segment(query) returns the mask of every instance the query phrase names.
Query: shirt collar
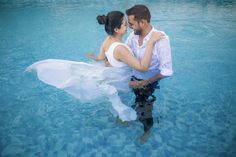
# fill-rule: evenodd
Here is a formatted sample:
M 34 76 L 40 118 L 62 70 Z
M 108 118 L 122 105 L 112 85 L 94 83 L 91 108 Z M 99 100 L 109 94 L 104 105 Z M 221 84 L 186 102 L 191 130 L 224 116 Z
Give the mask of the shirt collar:
M 149 39 L 150 39 L 153 32 L 154 30 L 155 32 L 155 29 L 152 25 L 152 28 L 150 32 L 146 35 L 143 41 L 144 41 L 145 44 Z
M 151 37 L 153 31 L 157 31 L 156 30 L 152 25 L 152 27 L 151 31 L 147 34 L 143 40 L 143 44 L 147 42 Z M 135 35 L 135 39 L 137 40 L 138 43 L 139 35 Z

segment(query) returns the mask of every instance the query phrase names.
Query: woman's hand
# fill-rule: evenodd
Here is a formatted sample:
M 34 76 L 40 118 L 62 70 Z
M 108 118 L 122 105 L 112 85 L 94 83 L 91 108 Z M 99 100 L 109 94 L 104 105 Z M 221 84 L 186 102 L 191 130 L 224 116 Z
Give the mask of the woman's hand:
M 149 40 L 150 43 L 153 44 L 157 41 L 165 37 L 165 33 L 164 35 L 163 33 L 154 31 L 152 34 L 151 38 Z
M 108 60 L 107 59 L 106 57 L 104 61 L 106 67 L 112 67 L 112 66 Z
M 96 56 L 91 52 L 88 52 L 87 54 L 87 58 L 88 57 L 91 59 L 95 60 Z

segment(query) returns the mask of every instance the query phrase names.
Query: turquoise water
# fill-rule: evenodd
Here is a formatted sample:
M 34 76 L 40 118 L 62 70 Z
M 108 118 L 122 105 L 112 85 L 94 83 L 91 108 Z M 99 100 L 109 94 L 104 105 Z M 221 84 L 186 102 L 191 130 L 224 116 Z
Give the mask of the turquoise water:
M 97 156 L 101 157 L 116 156 L 132 157 L 137 156 L 168 157 L 172 156 L 181 157 L 231 157 L 236 156 L 236 71 L 236 2 L 230 1 L 173 1 L 150 1 L 132 0 L 128 2 L 115 0 L 87 1 L 10 1 L 2 0 L 0 4 L 0 132 L 0 156 L 21 156 L 25 157 L 38 156 L 84 156 Z M 40 82 L 34 74 L 24 72 L 25 68 L 36 61 L 51 58 L 89 62 L 85 53 L 91 51 L 98 52 L 100 44 L 106 35 L 102 26 L 97 25 L 95 18 L 99 14 L 103 14 L 113 10 L 123 11 L 136 3 L 144 3 L 150 8 L 152 15 L 152 24 L 169 35 L 172 47 L 174 75 L 170 78 L 161 81 L 161 90 L 154 93 L 158 98 L 153 110 L 154 122 L 151 135 L 145 144 L 138 143 L 137 139 L 143 132 L 142 125 L 138 122 L 133 122 L 128 125 L 119 124 L 108 110 L 110 103 L 106 100 L 84 104 L 73 97 L 64 92 Z

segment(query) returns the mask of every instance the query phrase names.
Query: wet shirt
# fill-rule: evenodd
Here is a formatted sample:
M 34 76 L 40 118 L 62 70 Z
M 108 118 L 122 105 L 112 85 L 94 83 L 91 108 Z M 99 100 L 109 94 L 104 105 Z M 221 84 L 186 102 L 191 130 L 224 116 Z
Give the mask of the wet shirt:
M 149 69 L 148 71 L 144 72 L 143 72 L 133 69 L 133 75 L 138 78 L 146 80 L 160 73 L 164 76 L 171 76 L 173 72 L 172 67 L 171 50 L 170 45 L 169 38 L 166 34 L 165 36 L 166 37 L 162 39 L 158 41 L 157 41 L 153 49 L 153 54 Z M 138 42 L 139 36 L 134 34 L 134 32 L 131 33 L 128 37 L 126 43 L 131 49 L 134 56 L 139 60 L 141 60 L 141 59 L 144 55 L 148 40 L 150 39 L 153 32 L 158 30 L 153 27 L 152 29 L 146 36 L 143 40 L 143 44 L 141 45 L 140 46 Z

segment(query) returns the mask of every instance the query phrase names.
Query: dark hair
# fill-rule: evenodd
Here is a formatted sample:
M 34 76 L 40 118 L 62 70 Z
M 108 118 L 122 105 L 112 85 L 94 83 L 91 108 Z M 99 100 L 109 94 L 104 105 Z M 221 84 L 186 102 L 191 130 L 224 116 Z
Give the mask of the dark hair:
M 139 4 L 141 5 L 136 5 L 132 7 L 131 8 L 126 10 L 126 14 L 129 15 L 127 16 L 134 15 L 134 19 L 137 21 L 141 21 L 143 19 L 147 20 L 148 23 L 150 23 L 151 15 L 149 9 L 144 5 L 143 5 Z
M 119 28 L 120 29 L 122 24 L 123 16 L 124 18 L 124 13 L 123 13 L 119 11 L 112 11 L 108 13 L 107 16 L 103 15 L 101 15 L 97 16 L 97 20 L 99 24 L 104 25 L 105 25 L 105 31 L 110 35 L 114 35 L 114 30 L 115 28 Z

